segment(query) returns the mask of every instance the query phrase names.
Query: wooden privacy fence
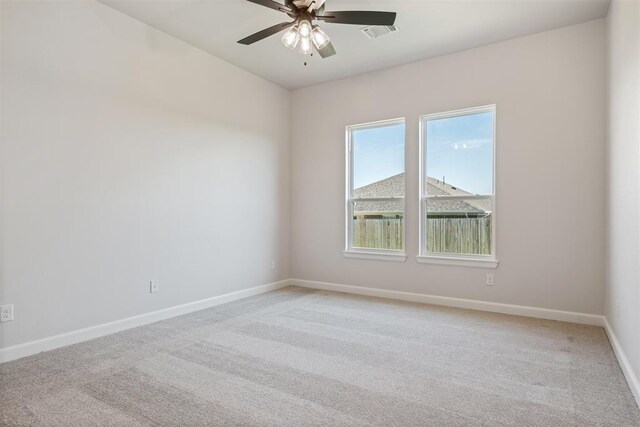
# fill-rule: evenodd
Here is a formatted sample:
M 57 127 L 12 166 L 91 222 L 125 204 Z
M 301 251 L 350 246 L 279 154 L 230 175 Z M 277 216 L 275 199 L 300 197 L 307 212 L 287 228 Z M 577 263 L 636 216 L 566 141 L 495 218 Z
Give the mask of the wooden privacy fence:
M 427 218 L 427 251 L 429 252 L 490 255 L 491 251 L 491 217 L 487 216 L 486 217 L 466 218 Z
M 365 219 L 359 218 L 354 220 L 354 232 L 353 247 L 369 248 L 388 249 L 403 250 L 403 245 L 404 223 L 403 219 L 398 218 Z
M 484 254 L 489 255 L 491 251 L 491 216 L 472 218 L 427 218 L 427 252 L 470 254 Z M 372 219 L 356 218 L 354 222 L 354 231 L 353 246 L 364 248 L 394 249 L 399 250 L 403 249 L 404 220 L 400 218 L 392 218 Z

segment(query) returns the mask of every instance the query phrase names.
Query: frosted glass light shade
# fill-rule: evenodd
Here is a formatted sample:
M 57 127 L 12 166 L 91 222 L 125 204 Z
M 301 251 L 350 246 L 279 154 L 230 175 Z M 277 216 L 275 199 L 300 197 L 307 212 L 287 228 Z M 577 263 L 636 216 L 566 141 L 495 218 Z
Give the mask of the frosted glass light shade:
M 303 54 L 307 55 L 312 53 L 312 43 L 310 37 L 306 36 L 308 37 L 301 37 L 300 40 L 300 50 Z
M 298 25 L 298 30 L 300 34 L 301 37 L 309 37 L 311 33 L 312 29 L 311 23 L 310 22 L 306 20 L 302 20 Z
M 321 28 L 317 26 L 313 28 L 312 35 L 312 39 L 314 46 L 319 50 L 325 47 L 330 41 L 329 37 Z
M 294 26 L 286 32 L 285 33 L 282 38 L 282 42 L 287 48 L 294 49 L 297 45 L 300 39 L 300 35 L 298 30 L 296 26 Z

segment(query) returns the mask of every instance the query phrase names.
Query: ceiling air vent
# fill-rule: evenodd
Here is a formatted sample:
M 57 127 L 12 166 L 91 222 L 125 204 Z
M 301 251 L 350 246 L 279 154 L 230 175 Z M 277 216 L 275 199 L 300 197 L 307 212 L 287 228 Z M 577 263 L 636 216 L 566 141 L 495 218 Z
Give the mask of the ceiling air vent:
M 389 26 L 370 26 L 360 29 L 364 34 L 371 39 L 374 39 L 398 30 L 397 26 L 393 25 Z

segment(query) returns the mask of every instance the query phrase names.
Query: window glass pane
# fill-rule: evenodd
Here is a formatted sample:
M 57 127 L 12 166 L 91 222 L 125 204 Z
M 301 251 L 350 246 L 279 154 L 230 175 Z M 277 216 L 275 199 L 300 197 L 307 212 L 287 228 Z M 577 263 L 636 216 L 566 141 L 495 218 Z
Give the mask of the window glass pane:
M 354 199 L 352 207 L 351 228 L 351 247 L 358 248 L 393 250 L 403 250 L 404 218 L 404 200 L 394 200 L 393 198 L 404 197 L 404 151 L 405 129 L 404 123 L 396 123 L 372 127 L 356 128 L 351 131 L 351 144 L 352 185 L 351 194 Z M 356 200 L 374 198 L 384 200 Z
M 485 199 L 426 199 L 426 243 L 427 251 L 435 253 L 491 255 L 491 243 L 493 222 L 492 217 L 492 198 Z
M 425 188 L 428 195 L 447 194 L 468 194 L 489 195 L 493 194 L 493 120 L 494 112 L 490 111 L 439 119 L 429 119 L 425 127 L 427 184 Z
M 403 238 L 404 234 L 404 200 L 386 200 L 382 201 L 353 201 L 353 212 L 352 225 L 353 235 L 352 246 L 358 248 L 401 250 L 404 248 Z
M 405 128 L 404 122 L 392 125 L 352 130 L 353 178 L 354 197 L 381 197 L 404 196 L 404 150 Z

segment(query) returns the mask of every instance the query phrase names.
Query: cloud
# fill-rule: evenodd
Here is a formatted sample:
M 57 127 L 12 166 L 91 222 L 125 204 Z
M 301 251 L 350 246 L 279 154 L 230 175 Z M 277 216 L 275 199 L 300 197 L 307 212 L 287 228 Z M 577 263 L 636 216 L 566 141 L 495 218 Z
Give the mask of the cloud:
M 468 150 L 485 147 L 492 144 L 492 139 L 488 138 L 483 139 L 472 139 L 464 140 L 446 141 L 442 142 L 455 150 Z

